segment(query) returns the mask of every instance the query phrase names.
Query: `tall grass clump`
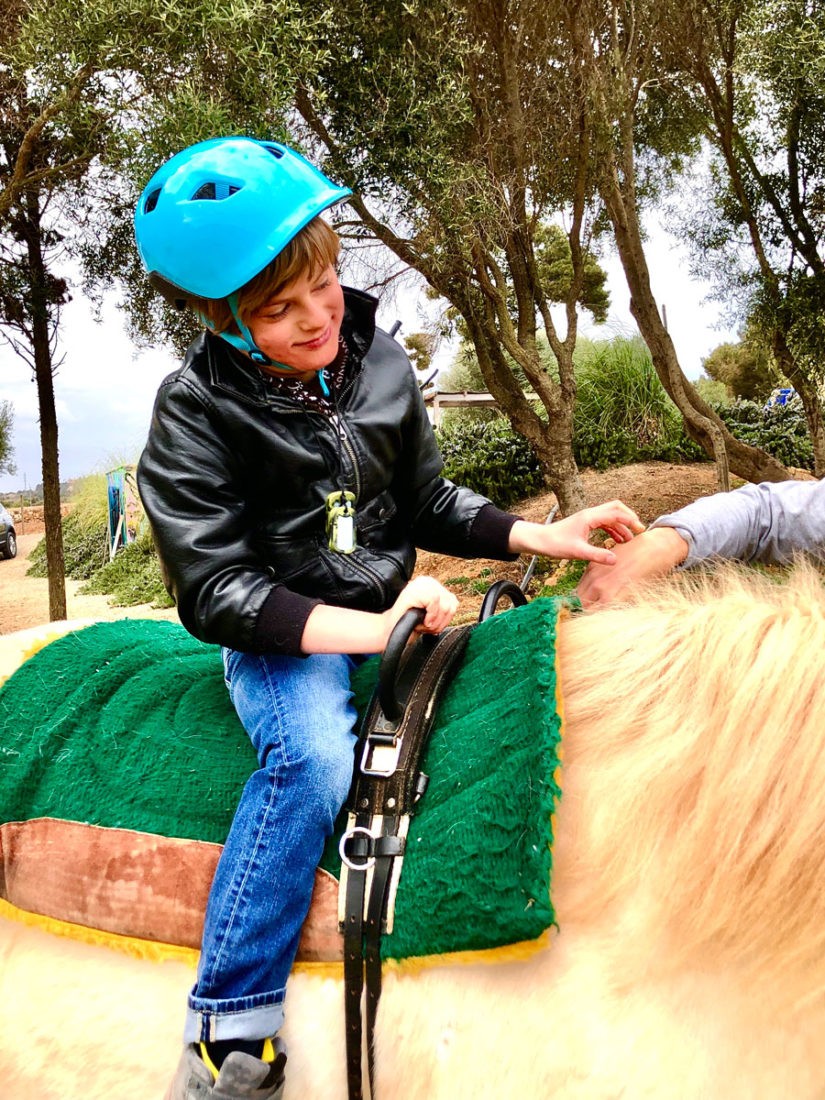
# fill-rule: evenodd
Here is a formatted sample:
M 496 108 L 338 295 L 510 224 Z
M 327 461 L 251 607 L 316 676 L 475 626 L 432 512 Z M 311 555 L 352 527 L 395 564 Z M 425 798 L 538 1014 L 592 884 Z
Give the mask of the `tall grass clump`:
M 111 596 L 110 602 L 115 606 L 131 606 L 147 602 L 156 607 L 172 607 L 173 603 L 164 586 L 158 558 L 148 529 L 137 537 L 135 541 L 120 549 L 112 560 L 105 563 L 80 590 L 82 594 L 103 594 Z
M 92 474 L 75 482 L 70 502 L 72 510 L 62 521 L 65 568 L 65 574 L 69 579 L 86 580 L 108 561 L 108 511 L 106 477 L 101 474 Z M 27 575 L 37 577 L 47 577 L 45 539 L 35 546 L 30 555 Z
M 695 461 L 705 457 L 699 447 L 686 437 L 681 416 L 659 381 L 648 350 L 641 338 L 616 337 L 610 343 L 593 345 L 582 359 L 577 370 L 578 395 L 574 418 L 574 452 L 578 465 L 602 468 L 638 461 L 661 460 L 674 462 Z
M 62 522 L 66 575 L 69 579 L 87 581 L 80 592 L 109 595 L 114 606 L 128 606 L 140 603 L 150 603 L 157 607 L 169 607 L 173 604 L 164 587 L 158 559 L 148 529 L 139 535 L 137 540 L 120 549 L 110 562 L 109 555 L 107 478 L 104 474 L 93 474 L 75 482 L 70 502 L 71 510 Z M 43 577 L 47 576 L 45 540 L 41 540 L 32 551 L 27 575 Z

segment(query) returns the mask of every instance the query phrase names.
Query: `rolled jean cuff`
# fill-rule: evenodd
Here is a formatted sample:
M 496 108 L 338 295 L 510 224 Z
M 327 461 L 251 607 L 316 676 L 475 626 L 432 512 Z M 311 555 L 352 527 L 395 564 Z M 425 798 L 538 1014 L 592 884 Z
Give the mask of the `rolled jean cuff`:
M 185 1043 L 192 1043 L 230 1039 L 259 1039 L 273 1036 L 280 1031 L 284 1020 L 283 1000 L 285 991 L 280 990 L 275 993 L 223 1001 L 210 1001 L 201 998 L 191 999 L 187 1011 L 183 1037 Z

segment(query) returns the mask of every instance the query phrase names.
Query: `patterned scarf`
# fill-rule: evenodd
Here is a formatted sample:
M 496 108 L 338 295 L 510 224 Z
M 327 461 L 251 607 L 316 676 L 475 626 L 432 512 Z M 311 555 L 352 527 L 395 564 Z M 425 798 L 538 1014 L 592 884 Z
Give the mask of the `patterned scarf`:
M 262 374 L 270 391 L 278 395 L 292 399 L 307 409 L 319 412 L 326 416 L 332 416 L 335 411 L 333 399 L 322 392 L 316 373 L 307 383 L 289 374 L 275 375 L 262 370 Z M 330 393 L 339 394 L 345 380 L 348 357 L 348 349 L 343 337 L 339 335 L 339 347 L 335 360 L 326 370 Z

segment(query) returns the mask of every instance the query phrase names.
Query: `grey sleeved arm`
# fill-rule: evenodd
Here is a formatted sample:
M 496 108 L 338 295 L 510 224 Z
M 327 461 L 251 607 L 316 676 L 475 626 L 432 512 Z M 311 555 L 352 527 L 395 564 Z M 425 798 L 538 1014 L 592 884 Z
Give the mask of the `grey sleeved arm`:
M 684 537 L 690 548 L 682 568 L 710 559 L 718 558 L 781 564 L 788 562 L 797 554 L 806 553 L 825 561 L 825 481 L 809 482 L 788 481 L 745 486 L 730 493 L 722 493 L 698 500 L 677 512 L 659 517 L 650 527 L 673 527 Z

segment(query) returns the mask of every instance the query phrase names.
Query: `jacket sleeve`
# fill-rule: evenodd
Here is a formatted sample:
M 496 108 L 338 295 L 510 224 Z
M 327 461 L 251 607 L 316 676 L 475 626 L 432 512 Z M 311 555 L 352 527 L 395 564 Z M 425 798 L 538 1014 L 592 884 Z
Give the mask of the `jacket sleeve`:
M 159 556 L 167 588 L 175 601 L 182 624 L 199 639 L 250 652 L 277 651 L 300 653 L 300 641 L 307 616 L 319 601 L 306 598 L 276 584 L 256 550 L 250 536 L 251 526 L 239 485 L 235 457 L 223 439 L 207 394 L 181 374 L 171 376 L 161 385 L 155 405 L 148 440 L 138 466 L 138 485 Z
M 407 383 L 413 392 L 408 396 L 410 413 L 404 426 L 404 437 L 401 454 L 394 480 L 394 494 L 412 517 L 412 536 L 416 546 L 425 550 L 461 557 L 483 557 L 514 561 L 519 556 L 507 550 L 510 529 L 518 517 L 499 510 L 485 497 L 465 487 L 458 486 L 441 475 L 444 463 L 421 395 L 411 369 L 407 369 Z
M 650 527 L 668 526 L 678 530 L 690 548 L 682 568 L 713 558 L 781 564 L 789 562 L 795 555 L 807 553 L 825 561 L 825 482 L 786 481 L 745 486 L 730 493 L 722 493 L 701 499 L 674 513 L 658 518 Z

